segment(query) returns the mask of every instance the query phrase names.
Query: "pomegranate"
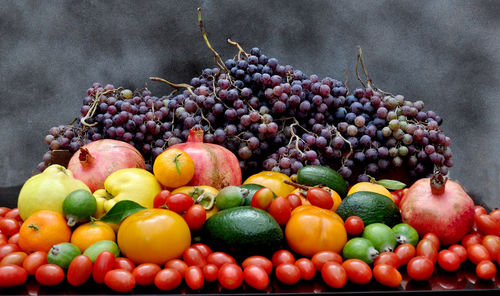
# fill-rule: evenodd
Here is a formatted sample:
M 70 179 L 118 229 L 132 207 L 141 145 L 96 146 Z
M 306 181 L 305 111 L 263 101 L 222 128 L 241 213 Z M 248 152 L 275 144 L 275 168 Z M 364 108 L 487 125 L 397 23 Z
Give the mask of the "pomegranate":
M 145 160 L 138 150 L 128 143 L 121 141 L 109 139 L 102 139 L 85 145 L 73 155 L 68 164 L 68 168 L 73 174 L 74 178 L 81 180 L 89 187 L 92 192 L 98 189 L 104 188 L 104 181 L 110 174 L 118 170 L 126 168 L 145 168 Z
M 177 144 L 170 147 L 168 149 L 176 148 L 185 151 L 193 159 L 195 170 L 194 175 L 188 185 L 191 186 L 208 185 L 220 189 L 224 187 L 232 185 L 237 186 L 241 185 L 242 179 L 242 174 L 238 159 L 231 151 L 220 145 L 207 143 L 203 143 L 203 131 L 200 127 L 195 127 L 190 130 L 186 143 Z
M 436 174 L 431 178 L 426 178 L 420 179 L 413 184 L 401 201 L 400 208 L 403 221 L 416 229 L 421 237 L 430 231 L 439 237 L 441 245 L 449 245 L 457 242 L 470 231 L 474 223 L 474 202 L 459 183 L 447 179 L 440 174 Z

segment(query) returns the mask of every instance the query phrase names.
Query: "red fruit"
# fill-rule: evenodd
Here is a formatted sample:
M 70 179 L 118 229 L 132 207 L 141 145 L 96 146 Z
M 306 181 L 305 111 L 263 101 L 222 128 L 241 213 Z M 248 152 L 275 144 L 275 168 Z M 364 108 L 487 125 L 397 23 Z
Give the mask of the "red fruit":
M 429 258 L 422 256 L 418 256 L 413 258 L 408 262 L 407 267 L 407 272 L 410 278 L 417 280 L 425 280 L 429 279 L 432 275 L 434 271 L 434 264 Z
M 352 236 L 356 236 L 362 233 L 364 229 L 364 223 L 363 221 L 360 217 L 356 216 L 351 216 L 346 219 L 344 226 L 347 233 Z
M 63 281 L 64 279 L 64 271 L 60 266 L 53 264 L 44 264 L 37 269 L 35 275 L 36 280 L 42 285 L 49 286 L 53 286 L 57 285 Z
M 380 253 L 374 261 L 374 266 L 381 264 L 385 264 L 390 265 L 396 268 L 399 268 L 400 264 L 400 260 L 398 255 L 396 253 L 392 252 L 382 252 L 384 253 Z
M 461 245 L 462 245 L 466 248 L 471 245 L 474 244 L 481 244 L 483 239 L 483 237 L 481 234 L 477 233 L 472 233 L 474 234 L 469 234 L 464 237 L 461 241 Z
M 300 280 L 301 276 L 300 270 L 297 266 L 292 263 L 284 263 L 277 266 L 275 272 L 276 278 L 281 282 L 285 284 L 292 285 L 296 283 Z
M 227 263 L 231 263 L 235 264 L 236 260 L 230 255 L 224 252 L 213 252 L 207 256 L 206 261 L 209 264 L 213 264 L 217 266 L 219 269 L 223 265 Z
M 222 287 L 226 289 L 230 289 L 230 290 L 238 288 L 242 284 L 243 280 L 243 272 L 241 268 L 236 264 L 232 263 L 228 263 L 223 265 L 219 269 L 218 276 L 218 280 Z
M 443 250 L 438 253 L 438 263 L 441 268 L 447 271 L 455 271 L 459 268 L 461 263 L 460 258 L 455 252 L 448 250 Z
M 183 277 L 177 270 L 170 268 L 165 268 L 157 273 L 154 279 L 154 283 L 157 288 L 163 291 L 173 290 L 174 289 L 178 287 L 181 282 Z
M 272 256 L 272 264 L 275 266 L 286 263 L 293 264 L 295 263 L 295 259 L 293 254 L 290 251 L 286 250 L 277 250 Z
M 243 273 L 244 279 L 246 284 L 255 289 L 260 290 L 264 290 L 269 284 L 269 278 L 268 274 L 262 267 L 255 265 L 250 265 L 245 268 L 244 267 Z
M 115 269 L 106 273 L 104 278 L 104 282 L 108 287 L 114 291 L 123 293 L 131 291 L 135 286 L 136 282 L 134 277 L 131 272 L 123 269 Z
M 161 271 L 161 269 L 157 264 L 151 263 L 143 263 L 134 268 L 133 272 L 132 273 L 135 279 L 136 283 L 136 284 L 145 286 L 152 285 L 156 276 L 157 273 Z
M 498 221 L 491 216 L 489 215 L 484 214 L 475 217 L 475 223 L 478 229 L 482 234 L 489 235 L 495 235 L 500 236 L 500 221 Z
M 204 283 L 204 274 L 202 269 L 198 266 L 189 266 L 185 273 L 184 278 L 186 283 L 189 288 L 193 290 L 197 290 L 202 288 Z
M 299 195 L 292 193 L 285 198 L 289 201 L 289 202 L 292 208 L 292 210 L 301 205 L 302 205 L 302 201 Z
M 315 267 L 311 260 L 307 258 L 299 258 L 294 264 L 299 268 L 302 280 L 309 280 L 313 278 L 314 278 L 316 271 Z
M 472 244 L 467 247 L 467 252 L 469 260 L 474 264 L 478 264 L 480 262 L 484 260 L 488 260 L 492 259 L 488 251 L 483 245 L 479 244 Z
M 90 277 L 92 273 L 92 262 L 90 258 L 85 255 L 77 255 L 71 262 L 68 269 L 67 274 L 67 281 L 73 286 L 80 286 L 86 282 Z
M 268 211 L 278 223 L 278 224 L 282 226 L 286 224 L 290 218 L 291 216 L 291 211 L 292 209 L 290 204 L 288 200 L 283 197 L 278 197 L 272 201 Z
M 166 201 L 167 197 L 172 193 L 168 190 L 161 190 L 155 197 L 153 203 L 153 207 L 156 208 L 166 208 Z
M 187 271 L 188 266 L 185 262 L 179 259 L 172 259 L 168 261 L 167 261 L 165 265 L 165 268 L 169 268 L 177 270 L 182 277 L 184 276 L 186 269 Z
M 251 206 L 255 208 L 258 208 L 263 210 L 267 210 L 273 200 L 274 196 L 274 194 L 270 188 L 265 187 L 256 191 L 253 196 L 251 202 Z
M 347 275 L 347 279 L 352 282 L 358 284 L 366 284 L 370 282 L 372 277 L 372 270 L 368 264 L 358 259 L 348 259 L 342 263 Z
M 27 276 L 26 270 L 19 266 L 15 265 L 6 265 L 4 266 L 0 266 L 0 288 L 4 288 L 17 286 L 22 285 L 26 282 Z
M 414 256 L 415 258 L 416 251 L 415 247 L 410 244 L 406 243 L 400 245 L 395 249 L 394 253 L 398 256 L 399 260 L 400 266 L 403 266 L 407 264 Z
M 327 209 L 331 209 L 332 208 L 334 203 L 330 193 L 323 189 L 312 187 L 314 188 L 310 188 L 307 192 L 307 199 L 312 205 L 317 206 L 321 208 Z
M 485 208 L 481 206 L 477 205 L 474 207 L 475 215 L 476 217 L 483 214 L 487 214 L 487 212 Z
M 324 282 L 331 287 L 336 288 L 340 288 L 344 287 L 347 281 L 347 275 L 346 271 L 342 265 L 334 261 L 329 261 L 331 262 L 326 262 L 323 266 L 321 270 L 321 275 Z
M 201 252 L 197 249 L 192 247 L 188 247 L 183 253 L 182 258 L 184 261 L 188 266 L 195 266 L 202 267 L 207 264 L 207 262 L 205 258 Z
M 465 247 L 461 245 L 455 244 L 453 245 L 452 245 L 447 249 L 458 255 L 461 264 L 467 260 L 467 251 Z
M 482 244 L 488 251 L 490 255 L 492 260 L 497 261 L 497 258 L 500 254 L 500 237 L 499 237 L 495 235 L 486 235 L 483 239 Z
M 317 271 L 321 271 L 324 264 L 331 261 L 338 262 L 336 263 L 342 264 L 343 262 L 342 255 L 341 257 L 338 253 L 331 251 L 320 251 L 313 255 L 311 259 Z
M 184 193 L 174 193 L 176 194 L 171 194 L 167 196 L 165 201 L 167 208 L 177 213 L 182 213 L 188 210 L 194 203 L 194 201 L 192 197 Z
M 390 265 L 384 264 L 379 264 L 373 268 L 373 275 L 377 282 L 378 282 L 383 285 L 391 287 L 397 287 L 401 284 L 402 280 L 402 276 L 401 274 L 397 269 Z
M 198 204 L 197 204 L 190 206 L 184 216 L 184 219 L 188 225 L 189 229 L 193 231 L 199 230 L 204 224 L 206 220 L 206 211 L 204 207 Z
M 246 258 L 241 264 L 243 268 L 245 268 L 250 265 L 255 265 L 263 268 L 266 272 L 268 274 L 272 273 L 273 265 L 272 261 L 265 257 L 257 255 L 256 255 Z
M 488 260 L 484 260 L 480 262 L 479 262 L 476 267 L 476 273 L 479 278 L 487 280 L 492 279 L 496 276 L 497 269 L 494 263 Z
M 203 273 L 204 277 L 207 282 L 213 282 L 217 280 L 218 276 L 218 272 L 219 268 L 216 265 L 212 264 L 208 264 L 203 267 Z

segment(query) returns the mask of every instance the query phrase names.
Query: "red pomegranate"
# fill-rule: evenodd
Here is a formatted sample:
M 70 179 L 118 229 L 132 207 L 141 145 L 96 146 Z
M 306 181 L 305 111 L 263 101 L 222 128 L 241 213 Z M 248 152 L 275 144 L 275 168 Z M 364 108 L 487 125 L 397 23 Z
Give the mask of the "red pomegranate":
M 68 169 L 72 172 L 74 177 L 84 182 L 93 192 L 98 189 L 104 188 L 104 181 L 110 174 L 118 170 L 126 168 L 145 168 L 145 162 L 143 157 L 140 152 L 131 145 L 125 142 L 111 139 L 102 139 L 85 145 L 73 155 L 68 164 Z
M 420 179 L 413 184 L 401 201 L 400 208 L 403 221 L 416 229 L 421 237 L 430 232 L 434 233 L 439 237 L 441 245 L 449 245 L 457 242 L 471 230 L 474 222 L 474 202 L 459 183 L 447 179 L 440 174 L 436 174 L 431 178 L 426 178 Z
M 191 186 L 208 185 L 220 189 L 224 187 L 232 185 L 237 186 L 241 185 L 242 179 L 242 174 L 238 159 L 232 152 L 220 145 L 207 143 L 203 143 L 203 138 L 204 134 L 202 128 L 195 127 L 190 130 L 186 143 L 176 144 L 167 149 L 177 148 L 186 152 L 194 160 L 195 170 L 193 177 L 188 185 Z

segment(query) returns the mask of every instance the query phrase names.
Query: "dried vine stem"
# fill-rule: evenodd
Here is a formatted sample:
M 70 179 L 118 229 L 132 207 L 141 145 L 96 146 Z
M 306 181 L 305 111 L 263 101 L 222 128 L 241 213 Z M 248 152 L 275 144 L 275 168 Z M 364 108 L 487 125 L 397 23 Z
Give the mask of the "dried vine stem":
M 380 89 L 373 84 L 373 80 L 370 77 L 367 71 L 367 68 L 364 62 L 362 50 L 361 46 L 358 46 L 358 53 L 357 55 L 355 68 L 356 76 L 358 80 L 365 88 L 368 87 L 381 93 L 385 95 L 388 95 L 393 97 L 395 96 L 391 93 L 387 92 Z M 359 74 L 359 66 L 360 64 L 364 74 L 366 78 L 366 84 L 361 78 Z
M 224 69 L 225 73 L 229 73 L 229 71 L 225 65 L 219 54 L 213 49 L 207 37 L 205 29 L 202 21 L 201 12 L 201 7 L 197 9 L 198 13 L 198 17 L 199 25 L 202 35 L 207 46 L 214 55 L 215 62 L 217 66 L 221 69 Z
M 192 95 L 195 95 L 192 89 L 193 89 L 193 86 L 184 83 L 178 84 L 173 83 L 165 79 L 157 77 L 150 77 L 148 78 L 152 81 L 157 81 L 165 83 L 172 87 L 176 89 L 182 88 L 186 88 Z
M 236 46 L 239 51 L 238 54 L 238 59 L 241 59 L 241 54 L 245 55 L 246 58 L 250 57 L 249 56 L 249 54 L 245 52 L 239 44 L 240 43 L 230 40 L 232 39 L 227 39 L 227 42 L 232 45 Z

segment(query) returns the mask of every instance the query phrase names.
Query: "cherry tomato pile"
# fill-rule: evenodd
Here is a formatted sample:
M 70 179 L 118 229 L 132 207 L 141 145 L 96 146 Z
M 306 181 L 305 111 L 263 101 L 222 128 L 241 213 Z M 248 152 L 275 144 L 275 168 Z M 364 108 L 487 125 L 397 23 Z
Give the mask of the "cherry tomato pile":
M 207 216 L 206 211 L 204 207 L 198 204 L 194 204 L 193 198 L 187 194 L 183 193 L 172 193 L 168 190 L 162 190 L 155 196 L 153 204 L 153 208 L 165 208 L 175 212 L 182 215 L 188 226 L 190 230 L 194 231 L 198 230 L 202 227 L 206 220 Z

